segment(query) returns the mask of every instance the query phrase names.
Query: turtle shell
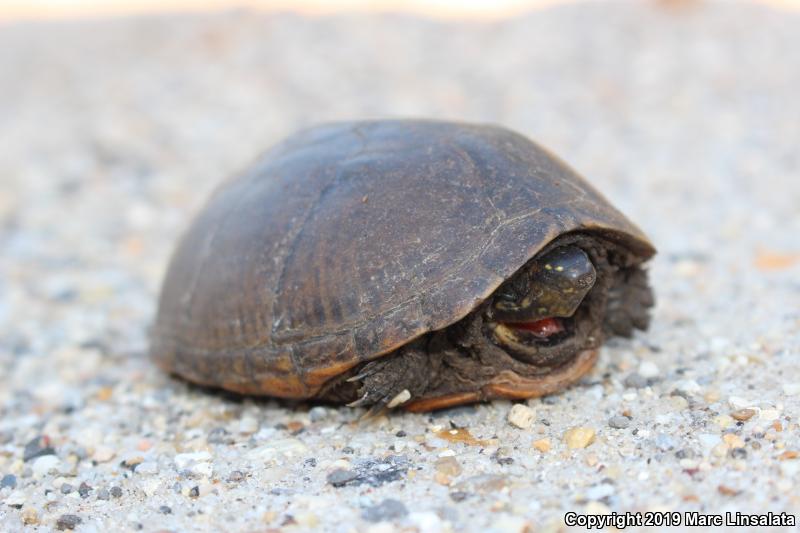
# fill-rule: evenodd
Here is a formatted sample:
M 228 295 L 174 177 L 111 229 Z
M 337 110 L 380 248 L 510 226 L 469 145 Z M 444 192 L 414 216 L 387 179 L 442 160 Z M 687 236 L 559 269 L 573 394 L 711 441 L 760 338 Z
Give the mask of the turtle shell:
M 466 316 L 553 239 L 567 232 L 595 232 L 622 245 L 644 261 L 655 252 L 643 233 L 575 172 L 543 148 L 520 135 L 501 127 L 450 122 L 389 120 L 329 124 L 302 131 L 266 152 L 250 169 L 220 185 L 181 239 L 167 270 L 152 335 L 151 353 L 161 367 L 195 382 L 240 392 L 294 398 L 314 397 L 328 380 L 363 362 L 383 356 L 427 332 L 444 328 Z

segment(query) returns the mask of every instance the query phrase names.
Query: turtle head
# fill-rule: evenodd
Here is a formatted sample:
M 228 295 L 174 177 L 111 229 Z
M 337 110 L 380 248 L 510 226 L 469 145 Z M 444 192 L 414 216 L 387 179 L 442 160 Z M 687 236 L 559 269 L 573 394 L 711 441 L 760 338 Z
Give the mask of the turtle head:
M 540 360 L 547 347 L 555 346 L 571 337 L 575 329 L 575 316 L 582 303 L 594 286 L 597 279 L 595 267 L 587 253 L 577 246 L 567 245 L 555 248 L 536 258 L 526 267 L 505 283 L 496 291 L 488 311 L 489 321 L 495 342 L 521 360 Z

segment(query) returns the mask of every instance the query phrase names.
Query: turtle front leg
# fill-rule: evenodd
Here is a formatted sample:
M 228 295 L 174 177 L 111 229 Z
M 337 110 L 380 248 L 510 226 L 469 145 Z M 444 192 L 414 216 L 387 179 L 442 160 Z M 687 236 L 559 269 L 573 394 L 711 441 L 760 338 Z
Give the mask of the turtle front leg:
M 622 269 L 616 272 L 614 281 L 609 291 L 604 328 L 608 334 L 626 337 L 631 337 L 635 329 L 646 330 L 650 320 L 650 309 L 654 304 L 654 296 L 649 284 L 646 270 L 636 267 Z
M 368 363 L 361 367 L 357 374 L 346 381 L 351 382 L 360 382 L 359 399 L 348 404 L 352 407 L 369 406 L 371 415 L 386 409 L 392 409 L 420 396 L 426 391 L 437 370 L 432 364 L 436 358 L 432 358 L 420 343 L 411 343 L 394 353 Z

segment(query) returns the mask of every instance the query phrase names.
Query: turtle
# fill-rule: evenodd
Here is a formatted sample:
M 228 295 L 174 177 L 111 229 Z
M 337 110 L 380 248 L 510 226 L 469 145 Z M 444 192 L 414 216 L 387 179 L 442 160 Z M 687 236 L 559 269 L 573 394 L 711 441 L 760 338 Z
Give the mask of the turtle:
M 246 170 L 219 185 L 177 244 L 166 272 L 151 333 L 150 355 L 161 368 L 197 384 L 243 394 L 309 400 L 379 409 L 431 410 L 493 399 L 526 399 L 554 393 L 576 382 L 595 365 L 600 345 L 610 336 L 628 337 L 647 328 L 654 299 L 645 263 L 657 252 L 644 233 L 570 167 L 537 143 L 503 126 L 436 120 L 391 119 L 328 123 L 303 130 L 270 148 Z

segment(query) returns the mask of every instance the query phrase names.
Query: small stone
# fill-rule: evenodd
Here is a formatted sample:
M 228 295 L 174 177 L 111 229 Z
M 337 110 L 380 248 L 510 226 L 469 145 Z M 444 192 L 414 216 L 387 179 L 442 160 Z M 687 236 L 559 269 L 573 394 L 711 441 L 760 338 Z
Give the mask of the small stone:
M 725 414 L 722 414 L 717 416 L 712 419 L 714 423 L 722 429 L 725 429 L 729 427 L 734 423 L 734 419 L 730 416 Z
M 233 483 L 238 483 L 242 481 L 246 478 L 246 475 L 242 472 L 238 470 L 236 470 L 231 472 L 228 476 L 227 481 Z
M 239 425 L 239 432 L 243 434 L 252 434 L 257 432 L 260 426 L 259 421 L 255 418 L 251 416 L 245 416 L 240 420 Z
M 72 493 L 75 489 L 74 488 L 71 484 L 67 483 L 63 483 L 60 488 L 60 492 L 65 495 Z
M 32 507 L 25 507 L 22 511 L 22 519 L 24 524 L 29 525 L 35 525 L 39 523 L 39 519 L 37 511 Z
M 462 491 L 454 491 L 449 494 L 450 498 L 455 502 L 461 502 L 465 500 L 469 497 L 470 494 L 466 492 Z
M 568 430 L 564 433 L 564 440 L 569 449 L 578 449 L 585 448 L 593 442 L 595 438 L 595 432 L 592 428 L 586 427 L 575 427 Z
M 47 475 L 51 471 L 59 469 L 61 463 L 58 457 L 54 455 L 44 455 L 36 458 L 31 465 L 31 469 L 34 476 L 39 478 Z
M 549 452 L 551 448 L 551 444 L 549 439 L 544 438 L 534 441 L 532 444 L 533 447 L 540 452 L 545 453 Z
M 49 437 L 43 436 L 38 436 L 27 443 L 24 449 L 23 456 L 23 460 L 26 462 L 42 456 L 55 455 L 55 450 L 50 445 Z
M 532 427 L 535 415 L 534 410 L 524 404 L 514 404 L 508 414 L 508 422 L 515 427 L 522 429 L 529 429 Z
M 354 480 L 358 478 L 358 473 L 352 470 L 341 469 L 337 469 L 328 474 L 327 479 L 328 483 L 335 487 L 341 487 L 345 485 L 349 482 Z
M 508 479 L 504 476 L 488 474 L 482 474 L 470 477 L 459 482 L 455 487 L 456 491 L 472 493 L 486 494 L 499 491 L 505 487 Z
M 156 462 L 152 461 L 145 461 L 137 465 L 134 471 L 138 474 L 145 475 L 153 475 L 158 473 L 158 466 Z
M 797 459 L 800 455 L 797 451 L 787 450 L 778 456 L 779 461 L 780 460 L 790 460 Z
M 110 490 L 110 492 L 111 496 L 115 498 L 119 498 L 123 496 L 123 492 L 121 488 L 118 486 L 113 486 Z
M 433 479 L 437 484 L 445 486 L 449 486 L 452 482 L 451 477 L 441 472 L 436 472 Z
M 452 477 L 459 476 L 462 472 L 462 468 L 458 461 L 454 457 L 450 456 L 451 457 L 442 457 L 436 460 L 435 467 L 436 471 L 445 475 Z
M 88 497 L 93 490 L 94 489 L 85 482 L 82 482 L 79 487 L 78 490 L 79 494 L 81 498 L 88 498 Z
M 17 490 L 8 495 L 5 499 L 4 503 L 8 506 L 20 509 L 24 505 L 27 500 L 25 493 L 21 490 Z
M 734 496 L 738 495 L 741 491 L 728 487 L 724 485 L 719 485 L 718 488 L 718 492 L 723 495 L 728 496 Z
M 618 429 L 624 429 L 630 426 L 630 419 L 627 417 L 618 415 L 611 417 L 608 421 L 608 425 L 613 428 Z
M 96 448 L 92 456 L 93 460 L 98 463 L 105 463 L 111 461 L 115 457 L 116 453 L 114 449 L 107 446 L 101 445 Z
M 221 427 L 216 427 L 209 432 L 206 438 L 206 442 L 210 444 L 226 444 L 231 441 L 229 432 L 225 428 Z
M 783 392 L 788 396 L 792 396 L 800 394 L 800 382 L 793 383 L 786 383 L 782 385 Z
M 0 479 L 0 489 L 5 488 L 15 489 L 17 485 L 17 479 L 15 475 L 11 474 L 7 474 Z
M 638 372 L 642 377 L 647 379 L 654 378 L 658 376 L 660 371 L 657 365 L 651 361 L 643 361 L 638 368 Z
M 757 412 L 753 409 L 746 408 L 742 409 L 739 409 L 731 413 L 731 417 L 736 420 L 743 422 L 748 420 L 753 417 Z
M 187 471 L 196 476 L 210 477 L 213 470 L 210 461 L 212 458 L 211 453 L 203 451 L 203 452 L 176 454 L 174 461 L 177 469 L 182 472 Z
M 741 448 L 745 446 L 745 442 L 738 436 L 734 434 L 730 433 L 723 435 L 723 440 L 729 448 Z
M 729 454 L 731 458 L 736 459 L 746 459 L 747 457 L 747 450 L 741 447 L 737 447 L 730 450 Z
M 172 513 L 172 509 L 168 506 L 167 505 L 163 505 L 159 507 L 159 511 L 160 513 L 165 515 L 170 514 Z
M 373 522 L 390 521 L 399 519 L 408 515 L 408 511 L 403 503 L 395 499 L 387 498 L 378 504 L 367 508 L 363 511 L 362 516 L 366 521 Z
M 56 528 L 61 531 L 68 530 L 72 530 L 83 521 L 79 516 L 71 514 L 64 514 L 59 517 L 56 522 Z
M 754 403 L 746 399 L 741 397 L 735 396 L 731 396 L 728 398 L 728 402 L 731 407 L 736 410 L 742 410 L 750 407 Z
M 110 499 L 110 494 L 109 490 L 105 488 L 102 488 L 98 491 L 97 496 L 97 500 L 106 501 Z
M 638 373 L 630 373 L 625 379 L 624 383 L 627 388 L 631 388 L 638 389 L 646 387 L 648 385 L 648 381 L 645 377 Z
M 311 408 L 308 413 L 309 419 L 312 423 L 321 421 L 325 419 L 329 416 L 329 410 L 324 407 L 320 406 L 316 406 Z
M 188 496 L 192 498 L 198 498 L 200 495 L 200 490 L 199 486 L 195 486 L 188 490 Z

